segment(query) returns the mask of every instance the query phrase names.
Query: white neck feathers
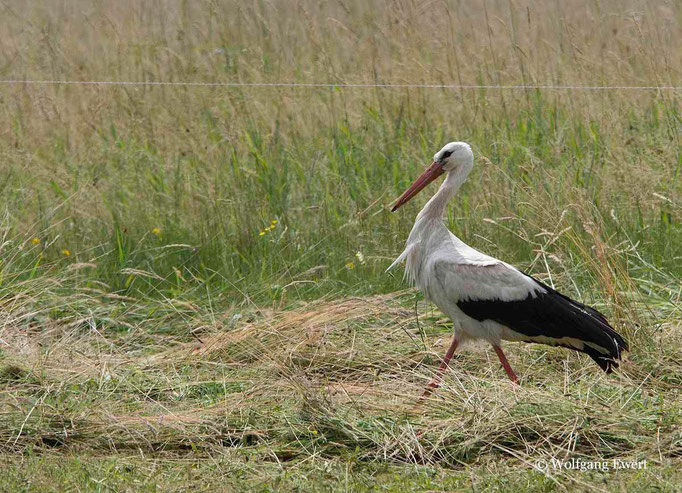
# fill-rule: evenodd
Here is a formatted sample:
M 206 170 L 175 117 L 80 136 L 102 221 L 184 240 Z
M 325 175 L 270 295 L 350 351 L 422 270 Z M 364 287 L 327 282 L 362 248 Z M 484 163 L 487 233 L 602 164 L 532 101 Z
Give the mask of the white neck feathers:
M 417 217 L 417 220 L 422 219 L 442 219 L 446 206 L 449 201 L 454 195 L 466 179 L 466 175 L 454 172 L 454 170 L 447 174 L 446 178 L 435 195 L 428 201 Z

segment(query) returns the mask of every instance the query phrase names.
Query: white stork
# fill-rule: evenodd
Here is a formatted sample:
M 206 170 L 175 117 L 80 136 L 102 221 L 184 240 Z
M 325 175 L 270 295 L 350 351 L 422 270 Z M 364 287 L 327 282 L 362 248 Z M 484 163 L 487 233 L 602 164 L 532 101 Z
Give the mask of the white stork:
M 468 340 L 482 339 L 491 343 L 509 377 L 515 383 L 519 383 L 500 346 L 501 340 L 540 343 L 564 347 L 586 353 L 608 374 L 617 366 L 623 350 L 628 350 L 627 342 L 609 324 L 604 315 L 592 308 L 575 301 L 510 265 L 480 252 L 467 245 L 446 228 L 442 219 L 446 205 L 466 179 L 473 166 L 473 154 L 469 144 L 462 142 L 450 142 L 434 155 L 433 162 L 398 199 L 392 209 L 394 211 L 414 197 L 417 193 L 442 174 L 446 173 L 446 178 L 437 192 L 419 213 L 409 236 L 405 249 L 388 269 L 405 260 L 406 276 L 453 321 L 454 333 L 450 346 L 435 376 L 426 389 L 422 397 L 428 396 L 439 384 L 440 379 L 459 343 Z

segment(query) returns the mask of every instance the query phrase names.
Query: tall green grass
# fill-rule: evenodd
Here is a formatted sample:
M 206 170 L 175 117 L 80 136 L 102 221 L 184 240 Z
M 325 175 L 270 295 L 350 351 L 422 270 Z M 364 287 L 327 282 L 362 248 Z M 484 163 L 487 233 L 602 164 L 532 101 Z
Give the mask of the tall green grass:
M 82 281 L 103 282 L 112 293 L 175 296 L 190 291 L 214 289 L 238 298 L 247 297 L 263 301 L 287 295 L 307 299 L 332 292 L 366 294 L 397 289 L 401 280 L 382 272 L 401 248 L 418 209 L 435 189 L 430 189 L 405 210 L 393 215 L 387 207 L 430 160 L 430 154 L 450 139 L 471 141 L 476 155 L 476 169 L 449 209 L 448 226 L 472 245 L 541 275 L 571 278 L 588 285 L 604 266 L 589 260 L 596 242 L 606 243 L 612 260 L 626 269 L 652 265 L 679 279 L 682 236 L 677 199 L 680 152 L 669 132 L 681 117 L 675 107 L 662 112 L 659 98 L 651 97 L 644 108 L 605 128 L 599 120 L 577 120 L 538 93 L 532 95 L 532 109 L 520 109 L 516 117 L 479 123 L 469 131 L 445 121 L 430 128 L 405 96 L 396 98 L 396 108 L 405 108 L 403 117 L 391 120 L 389 111 L 367 107 L 357 123 L 339 121 L 316 137 L 290 135 L 287 139 L 257 131 L 246 132 L 242 138 L 215 142 L 210 150 L 212 119 L 197 123 L 193 136 L 169 149 L 112 129 L 91 143 L 87 153 L 64 156 L 62 146 L 41 146 L 38 159 L 54 172 L 48 182 L 10 163 L 5 204 L 8 243 L 3 249 L 3 277 L 8 282 L 66 269 L 76 263 L 93 263 L 83 270 Z M 130 273 L 130 268 L 148 272 L 147 276 Z

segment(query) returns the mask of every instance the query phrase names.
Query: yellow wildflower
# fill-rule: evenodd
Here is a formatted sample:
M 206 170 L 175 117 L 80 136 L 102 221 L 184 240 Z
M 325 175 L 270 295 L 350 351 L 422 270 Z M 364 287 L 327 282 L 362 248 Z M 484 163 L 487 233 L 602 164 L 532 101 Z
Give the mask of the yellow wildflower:
M 67 249 L 63 249 L 62 252 L 63 255 L 67 256 L 67 257 L 71 255 L 71 254 L 70 250 Z
M 31 241 L 32 244 L 35 245 L 39 244 L 40 243 L 40 239 L 36 237 L 34 237 Z
M 275 228 L 278 221 L 275 219 L 273 219 L 269 226 L 265 227 L 264 229 L 259 232 L 259 236 L 263 236 L 267 233 Z
M 352 262 L 350 262 L 345 265 L 345 266 L 347 269 L 352 270 L 354 267 L 354 263 Z
M 155 227 L 151 230 L 152 234 L 153 234 L 158 237 L 161 233 L 161 229 L 159 227 Z

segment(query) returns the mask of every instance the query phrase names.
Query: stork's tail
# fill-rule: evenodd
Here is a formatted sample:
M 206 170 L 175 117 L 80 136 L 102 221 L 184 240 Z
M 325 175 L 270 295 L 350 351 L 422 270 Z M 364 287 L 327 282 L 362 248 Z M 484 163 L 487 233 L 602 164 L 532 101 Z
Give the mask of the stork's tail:
M 547 290 L 547 295 L 553 297 L 556 303 L 571 312 L 572 318 L 575 328 L 574 336 L 583 343 L 583 347 L 579 349 L 568 345 L 563 346 L 580 351 L 591 357 L 606 373 L 610 373 L 619 366 L 623 351 L 629 350 L 628 343 L 609 323 L 605 316 L 597 310 L 574 300 L 560 293 L 538 280 L 532 278 Z

